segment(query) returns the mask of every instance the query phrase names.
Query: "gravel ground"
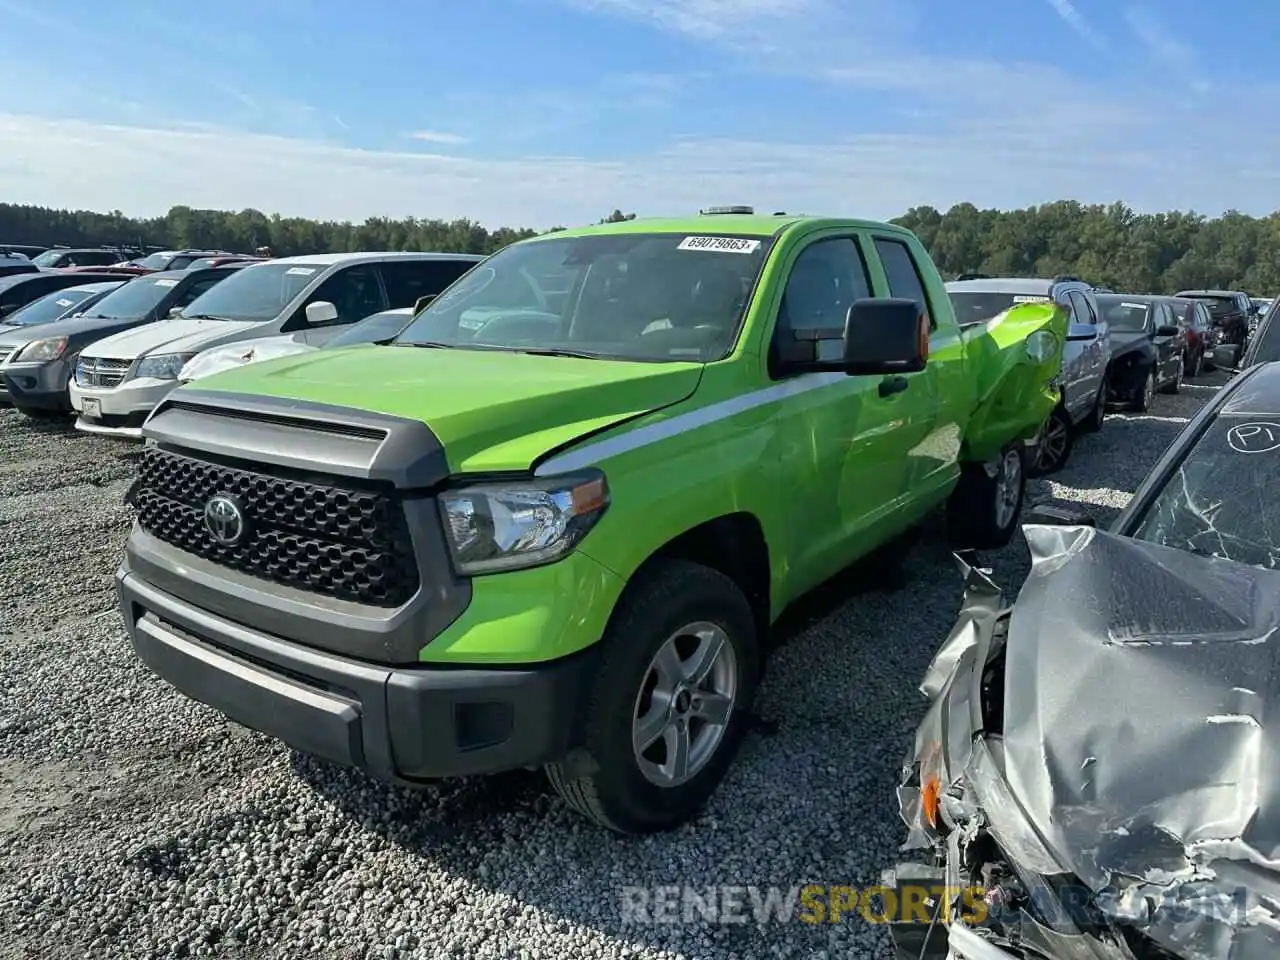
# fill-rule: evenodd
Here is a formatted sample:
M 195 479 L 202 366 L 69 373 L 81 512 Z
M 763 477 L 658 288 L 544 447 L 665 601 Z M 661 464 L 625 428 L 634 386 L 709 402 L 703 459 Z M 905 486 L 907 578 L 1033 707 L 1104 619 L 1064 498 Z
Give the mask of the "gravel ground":
M 135 663 L 113 607 L 112 574 L 130 518 L 122 503 L 135 448 L 75 434 L 65 425 L 34 426 L 10 411 L 0 411 L 0 523 L 5 539 L 0 589 L 5 614 L 0 642 L 0 957 L 313 956 L 363 958 L 604 958 L 889 956 L 882 929 L 853 919 L 839 924 L 635 924 L 622 921 L 620 888 L 627 885 L 775 885 L 875 883 L 902 839 L 893 791 L 897 769 L 923 707 L 914 691 L 934 647 L 948 632 L 960 599 L 958 579 L 937 530 L 926 529 L 905 563 L 905 581 L 871 586 L 856 573 L 841 578 L 790 614 L 761 692 L 758 729 L 701 821 L 672 835 L 637 840 L 604 835 L 565 810 L 536 773 L 454 782 L 420 792 L 399 791 L 298 755 L 179 696 Z M 1114 414 L 1100 434 L 1082 439 L 1065 471 L 1031 486 L 1031 499 L 1088 509 L 1104 521 L 1123 505 L 1152 463 L 1223 378 L 1217 374 L 1158 401 L 1149 416 Z M 1025 546 L 1017 543 L 990 558 L 1000 580 L 1012 587 L 1026 574 Z

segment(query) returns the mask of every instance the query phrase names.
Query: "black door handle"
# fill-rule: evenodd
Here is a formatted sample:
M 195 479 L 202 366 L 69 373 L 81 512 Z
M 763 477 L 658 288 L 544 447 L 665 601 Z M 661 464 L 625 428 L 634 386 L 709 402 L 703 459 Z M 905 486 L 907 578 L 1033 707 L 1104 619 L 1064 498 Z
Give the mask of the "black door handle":
M 883 398 L 891 396 L 902 392 L 908 389 L 910 381 L 906 377 L 900 376 L 891 376 L 886 378 L 881 381 L 878 388 L 879 396 Z

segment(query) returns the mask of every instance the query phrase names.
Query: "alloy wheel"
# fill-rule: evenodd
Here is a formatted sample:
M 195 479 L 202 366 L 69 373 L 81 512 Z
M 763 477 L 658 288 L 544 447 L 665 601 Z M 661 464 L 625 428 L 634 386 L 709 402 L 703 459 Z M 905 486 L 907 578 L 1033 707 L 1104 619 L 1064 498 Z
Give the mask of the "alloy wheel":
M 1047 420 L 1036 448 L 1035 469 L 1040 473 L 1049 473 L 1059 466 L 1066 453 L 1069 440 L 1069 428 L 1064 416 L 1056 411 Z
M 997 473 L 995 486 L 996 506 L 995 516 L 997 527 L 1002 530 L 1011 524 L 1016 515 L 1020 500 L 1022 484 L 1022 459 L 1017 449 L 1010 449 L 1003 455 Z
M 634 705 L 632 728 L 633 754 L 639 769 L 648 781 L 660 787 L 676 787 L 695 777 L 707 764 L 718 749 L 730 722 L 737 700 L 737 656 L 728 635 L 719 624 L 702 621 L 689 624 L 666 638 L 652 659 Z

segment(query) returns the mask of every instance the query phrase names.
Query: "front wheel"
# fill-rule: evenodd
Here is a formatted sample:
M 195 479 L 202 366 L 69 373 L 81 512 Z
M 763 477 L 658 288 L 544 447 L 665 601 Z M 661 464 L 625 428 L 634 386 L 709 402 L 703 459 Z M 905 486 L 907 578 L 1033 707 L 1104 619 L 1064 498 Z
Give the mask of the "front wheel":
M 1008 545 L 1017 526 L 1025 493 L 1024 451 L 1021 442 L 1007 447 L 993 464 L 963 464 L 960 480 L 948 502 L 948 521 L 953 544 L 959 549 L 995 549 Z
M 545 768 L 551 784 L 570 807 L 604 827 L 625 834 L 644 834 L 674 828 L 694 817 L 722 780 L 743 737 L 758 678 L 760 656 L 756 620 L 746 596 L 730 578 L 708 567 L 681 560 L 666 561 L 627 590 L 602 641 L 602 657 L 584 715 L 581 749 Z

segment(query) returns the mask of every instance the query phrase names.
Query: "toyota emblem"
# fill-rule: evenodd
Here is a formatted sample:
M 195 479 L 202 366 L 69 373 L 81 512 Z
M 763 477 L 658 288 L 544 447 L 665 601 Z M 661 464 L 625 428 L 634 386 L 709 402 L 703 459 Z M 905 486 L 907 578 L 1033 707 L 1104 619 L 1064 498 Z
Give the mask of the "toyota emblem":
M 219 494 L 207 501 L 203 513 L 204 526 L 212 538 L 218 543 L 225 546 L 234 546 L 243 539 L 247 531 L 247 524 L 243 507 L 235 497 Z

